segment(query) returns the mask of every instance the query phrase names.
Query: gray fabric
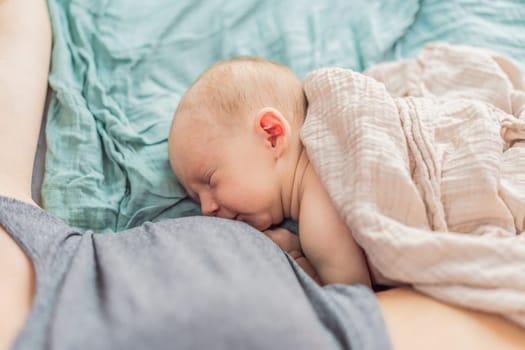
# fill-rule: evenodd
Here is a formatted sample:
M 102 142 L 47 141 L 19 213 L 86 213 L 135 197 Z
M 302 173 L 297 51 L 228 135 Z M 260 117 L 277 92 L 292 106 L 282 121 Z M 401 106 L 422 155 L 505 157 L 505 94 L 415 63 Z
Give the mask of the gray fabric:
M 221 219 L 200 217 L 176 219 L 146 224 L 120 233 L 98 234 L 90 232 L 78 233 L 43 210 L 6 197 L 0 197 L 0 223 L 17 241 L 33 261 L 37 277 L 37 290 L 29 317 L 14 345 L 15 349 L 310 349 L 389 349 L 390 345 L 374 294 L 367 287 L 337 285 L 320 288 L 285 254 L 265 236 L 245 224 Z
M 49 104 L 52 94 L 52 90 L 48 89 L 39 133 L 39 136 L 33 167 L 31 189 L 32 194 L 32 198 L 38 205 L 42 206 L 42 197 L 41 192 L 45 168 L 45 156 L 47 148 L 45 136 L 45 127 L 47 120 L 47 112 Z

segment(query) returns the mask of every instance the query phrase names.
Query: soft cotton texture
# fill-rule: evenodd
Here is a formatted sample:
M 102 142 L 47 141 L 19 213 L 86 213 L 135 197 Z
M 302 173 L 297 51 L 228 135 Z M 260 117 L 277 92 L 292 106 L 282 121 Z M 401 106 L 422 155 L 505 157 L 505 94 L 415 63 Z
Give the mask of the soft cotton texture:
M 429 45 L 413 60 L 376 65 L 363 74 L 336 68 L 322 69 L 309 74 L 305 81 L 305 90 L 309 103 L 308 114 L 301 134 L 310 158 L 338 209 L 369 258 L 378 281 L 390 283 L 409 283 L 419 290 L 442 300 L 480 310 L 498 313 L 525 326 L 525 225 L 525 77 L 511 61 L 484 50 L 438 43 Z
M 522 1 L 424 0 L 337 0 L 315 1 L 305 0 L 269 1 L 249 0 L 211 0 L 207 1 L 173 0 L 48 0 L 54 39 L 52 63 L 49 81 L 54 93 L 51 99 L 46 130 L 47 142 L 45 177 L 42 190 L 44 207 L 78 230 L 117 231 L 136 226 L 147 220 L 157 220 L 200 213 L 198 207 L 189 200 L 171 172 L 167 159 L 167 137 L 172 115 L 183 92 L 201 72 L 218 60 L 239 55 L 253 55 L 273 60 L 288 66 L 302 78 L 309 71 L 326 66 L 337 66 L 360 71 L 386 59 L 413 57 L 423 44 L 429 41 L 441 40 L 486 47 L 525 63 L 525 5 Z
M 416 0 L 389 1 L 375 0 L 363 6 L 363 0 L 345 1 L 333 0 L 313 3 L 307 0 L 275 1 L 244 0 L 226 1 L 153 0 L 147 1 L 113 0 L 48 0 L 54 39 L 52 63 L 49 81 L 54 93 L 48 113 L 46 167 L 43 188 L 43 204 L 45 208 L 79 230 L 118 231 L 139 225 L 145 221 L 199 214 L 198 206 L 190 201 L 170 170 L 167 153 L 167 138 L 172 116 L 183 93 L 200 73 L 218 60 L 240 55 L 253 55 L 268 58 L 289 66 L 301 77 L 312 69 L 327 65 L 341 65 L 358 69 L 364 68 L 364 62 L 378 62 L 412 22 L 418 7 Z

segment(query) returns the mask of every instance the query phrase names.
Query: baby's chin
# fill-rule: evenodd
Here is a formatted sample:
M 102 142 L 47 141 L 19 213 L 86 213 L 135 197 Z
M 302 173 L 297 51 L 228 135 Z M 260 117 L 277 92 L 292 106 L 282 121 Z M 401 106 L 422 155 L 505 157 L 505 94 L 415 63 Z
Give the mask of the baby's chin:
M 240 221 L 242 221 L 248 224 L 256 229 L 260 231 L 264 231 L 268 229 L 272 226 L 272 222 L 270 218 L 270 220 L 264 219 L 256 220 L 252 220 L 249 218 L 241 218 Z

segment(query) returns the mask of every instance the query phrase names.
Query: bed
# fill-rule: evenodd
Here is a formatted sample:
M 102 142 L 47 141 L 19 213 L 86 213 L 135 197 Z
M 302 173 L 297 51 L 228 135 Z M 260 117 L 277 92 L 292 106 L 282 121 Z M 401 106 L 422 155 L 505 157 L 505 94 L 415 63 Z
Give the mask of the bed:
M 414 57 L 426 42 L 441 41 L 484 47 L 511 58 L 521 67 L 525 67 L 525 4 L 518 0 L 481 1 L 461 0 L 373 0 L 334 0 L 319 2 L 305 0 L 269 1 L 210 1 L 206 2 L 159 0 L 145 2 L 122 0 L 47 0 L 53 26 L 54 41 L 47 112 L 36 161 L 33 191 L 35 199 L 51 212 L 81 231 L 115 232 L 149 221 L 199 214 L 199 208 L 189 201 L 169 169 L 166 144 L 171 118 L 181 96 L 189 85 L 204 69 L 217 60 L 240 55 L 260 56 L 287 65 L 301 77 L 313 69 L 325 66 L 336 66 L 361 71 L 378 62 Z

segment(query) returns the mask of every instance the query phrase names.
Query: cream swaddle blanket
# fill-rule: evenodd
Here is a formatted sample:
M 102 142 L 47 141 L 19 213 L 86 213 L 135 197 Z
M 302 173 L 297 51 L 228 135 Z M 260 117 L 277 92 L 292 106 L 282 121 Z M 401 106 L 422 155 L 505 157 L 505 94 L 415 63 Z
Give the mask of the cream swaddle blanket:
M 525 158 L 525 77 L 510 61 L 492 53 L 474 48 L 437 43 L 426 46 L 416 59 L 373 66 L 364 75 L 349 70 L 330 68 L 314 71 L 305 78 L 304 87 L 309 104 L 308 112 L 301 136 L 311 161 L 356 240 L 365 249 L 377 281 L 411 285 L 416 289 L 444 301 L 480 310 L 501 314 L 525 327 Z

